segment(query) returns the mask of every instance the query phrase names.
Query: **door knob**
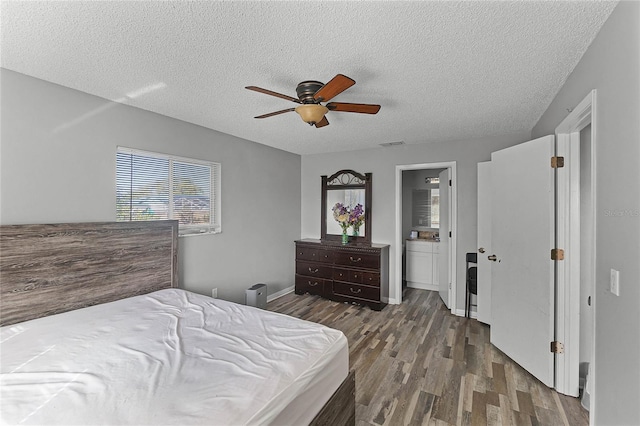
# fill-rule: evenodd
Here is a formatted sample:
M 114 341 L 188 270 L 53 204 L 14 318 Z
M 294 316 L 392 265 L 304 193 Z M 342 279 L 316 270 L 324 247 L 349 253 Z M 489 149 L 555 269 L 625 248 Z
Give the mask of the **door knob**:
M 494 261 L 497 261 L 497 256 L 495 255 L 489 255 L 488 258 L 488 260 L 496 262 Z
M 482 247 L 481 247 L 478 249 L 479 253 L 485 253 L 485 249 Z

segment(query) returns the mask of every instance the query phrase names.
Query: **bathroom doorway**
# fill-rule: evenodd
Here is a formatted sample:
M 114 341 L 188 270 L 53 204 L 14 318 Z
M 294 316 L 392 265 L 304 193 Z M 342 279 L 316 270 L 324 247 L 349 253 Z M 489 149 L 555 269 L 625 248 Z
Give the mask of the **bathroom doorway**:
M 402 265 L 396 269 L 396 287 L 390 290 L 390 296 L 401 303 L 404 290 L 408 287 L 417 288 L 439 292 L 444 303 L 452 312 L 456 313 L 456 261 L 455 257 L 457 236 L 455 231 L 456 219 L 456 201 L 455 162 L 404 165 L 396 166 L 396 240 L 398 249 L 396 253 L 396 265 Z

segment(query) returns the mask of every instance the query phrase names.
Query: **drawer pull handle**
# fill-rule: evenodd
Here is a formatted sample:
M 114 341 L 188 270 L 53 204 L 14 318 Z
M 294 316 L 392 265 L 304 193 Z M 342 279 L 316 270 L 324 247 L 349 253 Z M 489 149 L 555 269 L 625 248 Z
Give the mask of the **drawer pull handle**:
M 308 268 L 308 269 L 310 273 L 316 273 L 320 270 L 317 268 L 314 270 L 313 271 L 311 267 Z
M 308 285 L 314 287 L 312 286 L 316 286 L 320 283 L 316 282 L 312 283 L 310 280 L 308 283 Z
M 358 278 L 358 275 L 356 274 L 354 274 L 354 278 Z
M 355 263 L 360 262 L 362 259 L 360 257 L 356 259 L 355 259 L 351 256 L 350 255 L 350 260 Z
M 351 287 L 350 286 L 350 291 L 355 294 L 357 294 L 361 293 L 362 289 L 358 288 L 357 291 L 355 290 Z

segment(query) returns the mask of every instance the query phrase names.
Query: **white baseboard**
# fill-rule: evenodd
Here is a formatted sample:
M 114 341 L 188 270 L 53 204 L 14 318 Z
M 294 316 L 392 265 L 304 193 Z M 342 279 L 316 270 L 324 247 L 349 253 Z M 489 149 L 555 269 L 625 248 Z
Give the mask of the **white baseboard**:
M 292 286 L 284 289 L 273 294 L 267 296 L 267 303 L 268 303 L 281 297 L 294 291 L 296 287 Z

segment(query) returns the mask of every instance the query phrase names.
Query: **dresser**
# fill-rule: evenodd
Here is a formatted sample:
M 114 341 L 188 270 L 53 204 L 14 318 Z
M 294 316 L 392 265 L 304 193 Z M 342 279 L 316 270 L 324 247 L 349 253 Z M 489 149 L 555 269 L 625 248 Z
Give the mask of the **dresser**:
M 382 300 L 388 300 L 389 278 L 388 268 L 389 258 L 389 245 L 373 244 L 353 244 L 343 245 L 339 242 L 310 239 L 295 241 L 296 248 L 295 294 L 302 294 L 307 293 L 317 295 L 336 301 L 353 303 L 368 306 L 375 310 L 382 310 L 387 303 Z

